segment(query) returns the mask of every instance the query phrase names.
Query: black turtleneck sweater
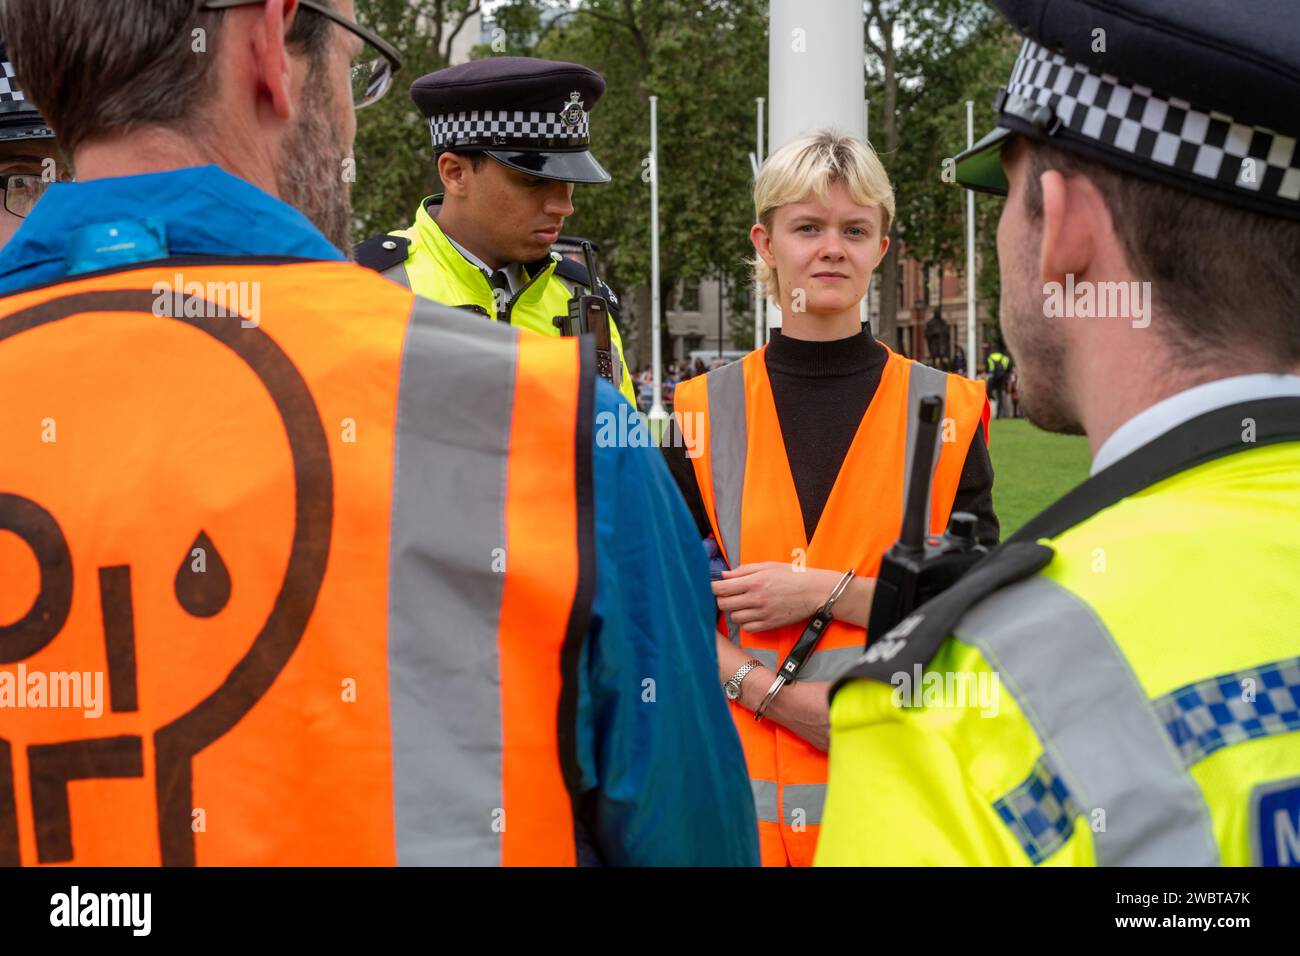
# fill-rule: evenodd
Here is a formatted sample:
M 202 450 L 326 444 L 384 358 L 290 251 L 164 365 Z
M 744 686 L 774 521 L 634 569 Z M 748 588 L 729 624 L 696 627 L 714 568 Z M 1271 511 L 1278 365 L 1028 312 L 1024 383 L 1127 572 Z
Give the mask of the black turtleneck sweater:
M 800 502 L 807 538 L 811 540 L 842 463 L 880 381 L 888 351 L 865 330 L 853 337 L 831 341 L 807 341 L 774 334 L 767 347 L 765 359 L 777 413 L 796 491 Z M 990 546 L 999 540 L 999 525 L 992 503 L 993 473 L 982 423 L 968 451 L 952 511 L 968 511 L 979 517 L 979 539 Z M 703 538 L 712 532 L 685 445 L 669 435 L 662 448 L 671 471 L 687 503 Z

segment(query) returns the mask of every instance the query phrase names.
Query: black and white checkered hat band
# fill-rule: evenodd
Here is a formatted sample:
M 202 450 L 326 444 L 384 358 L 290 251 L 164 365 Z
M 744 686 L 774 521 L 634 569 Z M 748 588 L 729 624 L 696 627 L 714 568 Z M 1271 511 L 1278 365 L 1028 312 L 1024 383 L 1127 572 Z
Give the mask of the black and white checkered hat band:
M 580 123 L 567 125 L 558 113 L 518 111 L 467 111 L 435 116 L 429 119 L 434 149 L 470 146 L 510 146 L 528 148 L 582 147 L 589 145 L 589 130 L 588 113 L 582 110 Z
M 1300 157 L 1296 139 L 1265 128 L 1238 123 L 1223 113 L 1198 110 L 1185 101 L 1173 97 L 1164 98 L 1144 86 L 1127 86 L 1111 75 L 1095 73 L 1029 40 L 1024 40 L 1006 93 L 1050 109 L 1058 120 L 1076 136 L 1093 141 L 1111 151 L 1125 153 L 1144 164 L 1168 167 L 1169 173 L 1249 193 L 1266 202 L 1300 203 Z
M 13 65 L 7 61 L 0 61 L 0 103 L 24 101 L 26 98 L 16 80 Z

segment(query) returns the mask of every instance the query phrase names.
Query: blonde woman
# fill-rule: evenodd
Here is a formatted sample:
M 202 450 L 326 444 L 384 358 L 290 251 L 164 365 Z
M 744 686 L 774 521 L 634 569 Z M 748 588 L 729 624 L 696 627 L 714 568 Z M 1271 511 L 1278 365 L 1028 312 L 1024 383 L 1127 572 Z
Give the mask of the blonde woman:
M 991 500 L 992 472 L 986 446 L 988 408 L 983 385 L 922 366 L 889 350 L 860 323 L 860 303 L 887 248 L 895 201 L 886 173 L 869 144 L 824 130 L 786 145 L 767 160 L 754 187 L 758 223 L 752 229 L 756 276 L 784 316 L 781 332 L 742 360 L 677 386 L 674 423 L 692 442 L 665 442 L 668 461 L 705 537 L 727 567 L 712 584 L 720 612 L 718 641 L 719 675 L 744 746 L 758 815 L 764 865 L 808 865 L 812 862 L 825 792 L 829 680 L 861 653 L 879 559 L 899 534 L 915 407 L 921 395 L 937 393 L 945 397 L 944 424 L 930 507 L 930 530 L 940 532 L 954 509 L 976 513 L 981 540 L 996 542 L 999 528 Z M 832 591 L 839 591 L 828 626 L 797 680 L 770 696 L 778 667 Z

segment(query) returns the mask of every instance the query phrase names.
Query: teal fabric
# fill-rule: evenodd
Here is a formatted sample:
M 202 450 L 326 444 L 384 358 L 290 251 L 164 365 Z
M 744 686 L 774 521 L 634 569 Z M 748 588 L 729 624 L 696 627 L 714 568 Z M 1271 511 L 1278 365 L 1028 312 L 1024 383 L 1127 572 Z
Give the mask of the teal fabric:
M 578 755 L 581 773 L 593 799 L 594 839 L 605 864 L 758 866 L 757 818 L 740 741 L 720 687 L 714 630 L 716 611 L 709 583 L 708 561 L 687 508 L 657 447 L 634 440 L 617 444 L 602 440 L 597 426 L 593 461 L 596 505 L 597 579 L 592 626 L 581 664 Z M 621 395 L 605 381 L 597 380 L 596 421 L 617 421 Z
M 336 261 L 346 259 L 301 212 L 244 180 L 211 165 L 166 172 L 51 185 L 0 255 L 0 296 L 74 275 L 143 262 L 192 256 L 271 256 Z

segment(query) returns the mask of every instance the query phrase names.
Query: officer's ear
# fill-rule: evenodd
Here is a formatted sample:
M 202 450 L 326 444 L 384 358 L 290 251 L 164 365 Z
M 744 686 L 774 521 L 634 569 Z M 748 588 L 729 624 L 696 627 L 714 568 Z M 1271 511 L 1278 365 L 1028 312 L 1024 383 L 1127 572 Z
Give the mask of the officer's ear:
M 445 196 L 463 198 L 467 195 L 468 187 L 468 179 L 472 174 L 472 169 L 468 157 L 449 152 L 443 152 L 438 156 L 436 163 L 438 174 L 443 186 Z
M 1087 176 L 1081 174 L 1067 175 L 1056 169 L 1046 169 L 1040 175 L 1042 199 L 1042 232 L 1040 262 L 1040 278 L 1043 283 L 1063 282 L 1067 275 L 1082 276 L 1095 266 L 1109 235 L 1113 241 L 1114 235 L 1109 210 L 1099 190 Z

